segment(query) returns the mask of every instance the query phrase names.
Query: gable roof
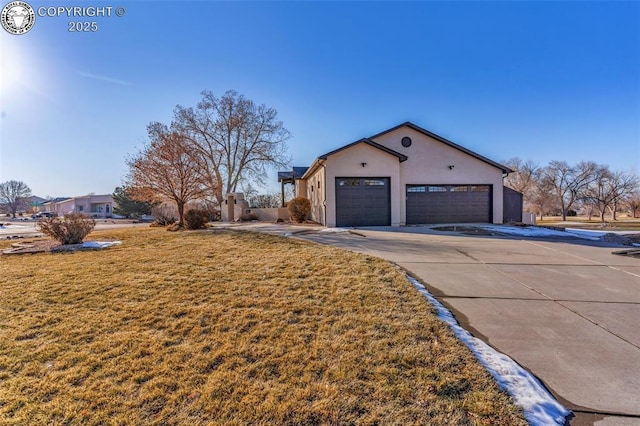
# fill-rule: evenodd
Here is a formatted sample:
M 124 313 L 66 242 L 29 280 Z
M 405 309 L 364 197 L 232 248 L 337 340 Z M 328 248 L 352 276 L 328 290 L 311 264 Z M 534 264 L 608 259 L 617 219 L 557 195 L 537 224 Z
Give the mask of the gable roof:
M 427 130 L 408 121 L 398 125 L 368 138 L 369 139 L 373 139 L 396 130 L 402 127 L 408 127 L 418 132 L 430 137 L 451 147 L 478 159 L 499 169 L 508 174 L 515 171 L 503 165 L 493 161 L 485 157 L 459 145 L 440 136 Z
M 361 143 L 367 144 L 372 147 L 394 156 L 397 157 L 400 162 L 405 162 L 408 158 L 407 156 L 384 146 L 375 142 L 369 138 L 364 138 L 354 142 L 322 155 L 317 158 L 312 164 L 305 172 L 301 178 L 304 179 L 308 178 L 310 174 L 316 170 L 328 157 L 339 152 L 352 147 Z
M 375 142 L 369 138 L 364 138 L 357 141 L 347 145 L 325 154 L 318 157 L 319 159 L 326 160 L 328 157 L 341 151 L 352 147 L 360 143 L 364 143 L 374 148 L 381 150 L 398 158 L 400 162 L 406 161 L 408 157 L 405 155 L 397 152 L 393 150 Z

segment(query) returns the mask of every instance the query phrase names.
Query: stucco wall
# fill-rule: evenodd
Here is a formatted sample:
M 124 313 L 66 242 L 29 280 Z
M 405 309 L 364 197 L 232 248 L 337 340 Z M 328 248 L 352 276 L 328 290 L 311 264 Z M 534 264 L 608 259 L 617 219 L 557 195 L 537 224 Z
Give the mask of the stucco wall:
M 275 222 L 279 219 L 286 221 L 288 221 L 290 217 L 290 214 L 287 208 L 252 208 L 245 210 L 251 213 L 255 213 L 260 221 Z
M 390 178 L 391 216 L 391 226 L 397 226 L 401 224 L 401 210 L 400 206 L 404 204 L 404 197 L 401 199 L 400 184 L 400 163 L 398 158 L 364 143 L 361 143 L 341 151 L 328 157 L 326 161 L 326 226 L 336 227 L 335 188 L 335 177 L 379 177 Z M 367 163 L 363 168 L 362 163 Z
M 108 203 L 113 204 L 114 202 L 112 195 L 108 194 L 104 194 L 106 195 L 91 195 L 90 198 L 90 202 L 93 203 Z
M 401 225 L 406 223 L 406 214 L 405 189 L 407 184 L 483 184 L 492 185 L 493 206 L 492 211 L 494 223 L 503 223 L 503 179 L 501 170 L 483 161 L 408 127 L 402 127 L 378 137 L 373 140 L 397 152 L 407 155 L 408 159 L 400 165 L 399 189 L 402 195 L 402 202 L 397 201 L 400 208 L 399 216 Z M 403 147 L 401 141 L 406 135 L 412 139 L 411 147 Z M 392 195 L 392 204 L 396 202 Z M 449 169 L 450 165 L 454 165 L 453 169 Z
M 311 208 L 310 219 L 321 224 L 326 225 L 325 220 L 325 201 L 326 197 L 325 172 L 325 168 L 321 165 L 304 182 L 305 192 L 300 195 L 309 199 L 311 203 Z
M 71 199 L 63 201 L 62 201 L 56 204 L 56 212 L 60 215 L 64 215 L 73 212 L 75 212 L 75 199 Z

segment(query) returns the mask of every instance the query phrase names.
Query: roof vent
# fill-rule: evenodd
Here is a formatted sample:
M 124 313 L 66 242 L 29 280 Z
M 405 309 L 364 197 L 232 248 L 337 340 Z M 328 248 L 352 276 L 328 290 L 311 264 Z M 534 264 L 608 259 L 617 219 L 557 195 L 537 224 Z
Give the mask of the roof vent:
M 401 143 L 403 147 L 410 147 L 412 143 L 412 141 L 410 137 L 406 137 L 406 136 L 402 138 Z

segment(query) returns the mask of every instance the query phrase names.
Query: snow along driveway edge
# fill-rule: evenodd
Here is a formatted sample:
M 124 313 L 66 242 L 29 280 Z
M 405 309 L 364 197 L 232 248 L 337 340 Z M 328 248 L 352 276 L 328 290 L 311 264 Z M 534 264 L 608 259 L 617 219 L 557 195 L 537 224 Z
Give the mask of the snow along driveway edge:
M 564 425 L 566 417 L 572 413 L 559 403 L 534 376 L 525 370 L 508 356 L 497 351 L 481 340 L 472 336 L 469 332 L 461 327 L 451 312 L 446 308 L 416 279 L 408 275 L 408 279 L 412 284 L 436 309 L 439 318 L 449 325 L 456 337 L 466 344 L 480 362 L 494 378 L 502 389 L 506 391 L 523 410 L 525 418 L 533 426 Z

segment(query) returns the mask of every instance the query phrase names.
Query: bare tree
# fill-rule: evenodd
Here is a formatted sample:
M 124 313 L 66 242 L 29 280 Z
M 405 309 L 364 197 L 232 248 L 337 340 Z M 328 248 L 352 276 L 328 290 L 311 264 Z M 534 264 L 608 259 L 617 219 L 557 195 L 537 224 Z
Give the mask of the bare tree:
M 290 138 L 290 133 L 277 118 L 277 110 L 257 104 L 234 91 L 228 91 L 219 99 L 211 91 L 203 91 L 201 100 L 195 108 L 176 107 L 172 124 L 172 128 L 184 135 L 195 161 L 199 168 L 199 173 L 209 192 L 213 194 L 220 204 L 224 193 L 235 192 L 239 183 L 244 179 L 263 184 L 268 167 L 286 167 L 290 161 L 286 154 L 286 140 Z
M 540 178 L 540 167 L 534 162 L 530 160 L 524 161 L 517 157 L 514 157 L 505 162 L 507 166 L 515 171 L 515 172 L 508 175 L 505 179 L 505 185 L 523 194 L 523 198 L 527 210 L 535 209 L 535 204 L 534 199 L 536 195 L 536 191 Z
M 167 199 L 175 203 L 178 211 L 179 223 L 184 223 L 184 208 L 188 202 L 202 197 L 204 188 L 198 168 L 198 164 L 194 162 L 193 157 L 187 147 L 184 136 L 174 131 L 170 131 L 164 126 L 158 123 L 152 123 L 148 128 L 150 143 L 134 156 L 126 160 L 129 168 L 128 183 L 131 190 L 132 198 L 144 201 L 155 202 Z
M 277 193 L 272 193 L 268 194 L 259 194 L 252 196 L 249 200 L 250 206 L 254 208 L 276 208 L 281 206 L 281 194 Z
M 251 199 L 259 194 L 259 191 L 249 182 L 243 183 L 245 182 L 241 183 L 241 191 L 244 195 L 244 199 L 249 201 Z
M 640 212 L 640 190 L 636 190 L 631 194 L 627 198 L 627 203 L 630 210 L 633 218 L 636 218 L 638 213 Z
M 28 201 L 28 199 L 31 195 L 31 190 L 24 182 L 20 181 L 10 180 L 0 184 L 0 203 L 5 205 L 7 210 L 12 214 L 14 219 L 18 210 L 22 208 L 26 208 Z
M 611 184 L 612 174 L 608 167 L 609 166 L 598 166 L 593 174 L 593 178 L 589 185 L 585 189 L 581 198 L 588 204 L 596 208 L 599 214 L 601 222 L 605 223 L 605 215 L 608 206 L 612 203 L 613 195 Z
M 537 212 L 540 216 L 540 220 L 542 220 L 545 214 L 553 210 L 559 209 L 557 198 L 552 195 L 552 189 L 549 183 L 543 180 L 539 180 L 531 190 L 530 198 L 529 202 L 535 212 Z
M 637 189 L 639 180 L 634 174 L 621 171 L 612 172 L 608 166 L 600 165 L 595 169 L 592 180 L 586 188 L 582 196 L 585 201 L 595 206 L 599 213 L 601 222 L 605 223 L 605 215 L 607 211 L 611 212 L 613 221 L 617 220 L 616 213 L 619 205 Z
M 640 185 L 640 180 L 637 175 L 631 172 L 617 171 L 612 174 L 611 185 L 611 189 L 613 193 L 612 202 L 609 208 L 612 213 L 612 217 L 614 221 L 617 220 L 616 214 L 620 206 L 630 197 L 637 191 Z
M 540 168 L 536 163 L 531 160 L 524 161 L 517 157 L 506 160 L 505 165 L 514 170 L 515 172 L 508 175 L 505 179 L 505 183 L 508 187 L 524 194 L 536 185 L 537 175 Z
M 562 221 L 566 221 L 567 213 L 575 202 L 581 198 L 585 189 L 591 182 L 594 178 L 594 172 L 598 167 L 596 163 L 583 161 L 574 166 L 569 166 L 565 161 L 553 161 L 541 171 L 541 183 L 551 191 L 551 195 L 556 199 L 561 209 Z

